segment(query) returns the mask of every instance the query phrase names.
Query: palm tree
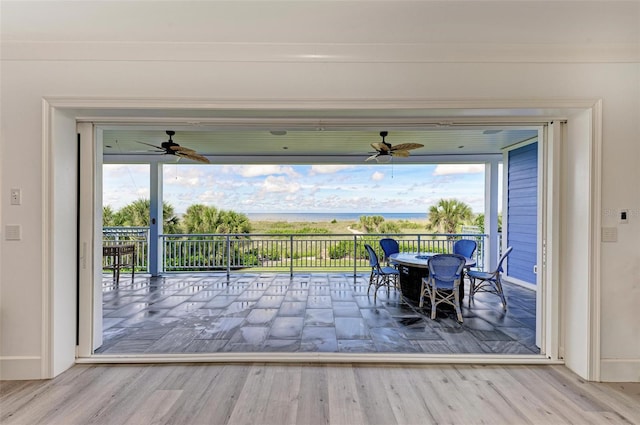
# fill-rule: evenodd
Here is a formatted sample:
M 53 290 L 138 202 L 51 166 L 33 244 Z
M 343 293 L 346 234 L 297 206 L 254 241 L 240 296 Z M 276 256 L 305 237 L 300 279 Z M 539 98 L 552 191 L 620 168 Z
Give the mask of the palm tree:
M 477 215 L 473 221 L 473 225 L 478 226 L 479 230 L 480 228 L 480 233 L 484 233 L 484 226 L 485 214 L 481 213 Z M 502 214 L 498 214 L 498 230 L 497 228 L 498 233 L 500 233 L 502 228 Z
M 379 215 L 374 216 L 360 216 L 359 218 L 360 224 L 367 233 L 377 233 L 380 225 L 384 222 L 384 217 Z
M 456 233 L 457 229 L 465 222 L 471 219 L 472 215 L 472 211 L 469 205 L 456 199 L 440 199 L 437 204 L 430 207 L 429 212 L 429 229 L 444 233 Z
M 244 214 L 231 211 L 219 210 L 213 206 L 208 206 L 201 204 L 195 204 L 188 207 L 183 219 L 184 226 L 187 233 L 249 233 L 251 230 L 251 225 L 248 217 Z
M 251 230 L 251 225 L 250 221 L 246 215 L 244 214 L 233 211 L 221 211 L 219 216 L 220 218 L 220 223 L 218 227 L 218 233 L 249 233 Z
M 150 200 L 146 199 L 138 199 L 120 209 L 116 214 L 116 222 L 118 226 L 131 227 L 145 227 L 149 226 L 150 220 Z
M 111 206 L 107 205 L 108 206 L 103 206 L 103 211 L 102 215 L 103 219 L 103 227 L 107 227 L 116 226 L 116 214 L 113 210 Z
M 186 233 L 198 234 L 203 233 L 217 233 L 218 220 L 218 211 L 215 207 L 211 207 L 201 204 L 193 204 L 187 208 L 186 212 L 183 217 L 183 224 Z
M 150 223 L 150 199 L 138 199 L 119 210 L 114 217 L 114 225 L 130 227 L 148 227 Z M 175 214 L 173 206 L 165 202 L 163 204 L 163 233 L 178 233 L 179 229 L 179 219 Z

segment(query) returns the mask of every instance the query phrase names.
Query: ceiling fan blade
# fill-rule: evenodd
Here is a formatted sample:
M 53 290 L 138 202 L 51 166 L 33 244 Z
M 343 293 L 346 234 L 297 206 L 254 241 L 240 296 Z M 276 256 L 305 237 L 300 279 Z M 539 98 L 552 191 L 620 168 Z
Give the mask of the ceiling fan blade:
M 370 145 L 376 150 L 379 151 L 389 152 L 389 148 L 386 144 L 379 142 L 375 142 Z
M 136 141 L 138 143 L 153 147 L 159 150 L 160 151 L 164 151 L 164 149 L 162 147 L 147 143 L 146 142 Z
M 127 151 L 127 154 L 152 154 L 154 155 L 159 154 L 163 154 L 167 152 L 159 150 L 156 151 L 149 149 L 146 150 L 140 151 Z
M 179 145 L 174 145 L 176 146 L 171 146 L 170 148 L 172 151 L 190 153 L 196 153 L 196 151 L 192 149 L 184 147 Z
M 194 151 L 176 151 L 175 155 L 180 157 L 183 158 L 191 159 L 191 160 L 203 163 L 210 163 L 210 161 L 205 157 L 199 154 Z
M 404 151 L 409 150 L 420 148 L 424 146 L 425 145 L 414 143 L 402 143 L 404 144 L 400 144 L 392 146 L 391 150 L 393 151 L 404 150 Z
M 376 159 L 379 155 L 377 152 L 376 154 L 372 155 L 365 159 L 365 162 L 368 161 Z
M 400 157 L 409 157 L 410 155 L 409 151 L 405 150 L 394 150 L 392 153 L 393 156 Z

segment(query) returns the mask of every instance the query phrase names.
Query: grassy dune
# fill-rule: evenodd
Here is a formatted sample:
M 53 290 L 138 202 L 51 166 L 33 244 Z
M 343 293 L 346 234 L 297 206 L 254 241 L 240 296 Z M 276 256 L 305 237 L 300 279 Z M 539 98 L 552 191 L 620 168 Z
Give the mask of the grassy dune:
M 271 221 L 252 221 L 252 233 L 267 234 L 273 234 L 292 233 L 297 234 L 310 233 L 333 234 L 348 234 L 354 231 L 365 231 L 360 225 L 359 221 L 335 221 L 301 222 Z M 386 220 L 386 222 L 396 223 L 401 233 L 425 233 L 428 220 L 424 220 Z

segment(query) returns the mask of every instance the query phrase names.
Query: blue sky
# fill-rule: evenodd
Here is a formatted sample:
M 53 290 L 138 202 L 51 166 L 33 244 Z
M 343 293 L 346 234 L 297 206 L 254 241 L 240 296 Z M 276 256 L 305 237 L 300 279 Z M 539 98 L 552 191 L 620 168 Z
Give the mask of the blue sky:
M 456 198 L 469 204 L 476 213 L 482 212 L 484 195 L 484 164 L 449 164 L 431 165 L 383 164 L 374 163 L 359 165 L 202 165 L 165 164 L 163 168 L 164 178 L 164 197 L 175 209 L 176 213 L 183 213 L 189 205 L 197 203 L 212 205 L 218 208 L 246 213 L 297 212 L 427 213 L 429 207 L 442 198 Z M 149 165 L 105 164 L 103 171 L 103 205 L 109 205 L 115 210 L 137 199 L 149 197 Z

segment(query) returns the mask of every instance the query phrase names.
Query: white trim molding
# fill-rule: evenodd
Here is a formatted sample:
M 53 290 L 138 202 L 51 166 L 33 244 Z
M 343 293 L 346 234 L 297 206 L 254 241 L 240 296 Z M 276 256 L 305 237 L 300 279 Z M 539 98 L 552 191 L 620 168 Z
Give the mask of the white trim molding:
M 98 61 L 165 62 L 169 56 L 174 62 L 235 62 L 258 63 L 262 62 L 277 63 L 613 63 L 634 63 L 640 61 L 640 53 L 635 43 L 434 43 L 333 43 L 201 42 L 84 41 L 2 41 L 2 61 Z
M 257 362 L 278 363 L 360 363 L 417 364 L 421 365 L 434 364 L 514 364 L 535 365 L 542 364 L 547 365 L 564 363 L 560 360 L 550 359 L 542 355 L 508 355 L 486 354 L 457 354 L 453 355 L 433 354 L 377 353 L 303 353 L 268 352 L 262 353 L 165 354 L 117 355 L 94 355 L 90 357 L 77 359 L 78 364 L 126 363 L 159 363 L 194 362 L 216 363 L 239 362 L 253 363 Z
M 503 122 L 526 122 L 538 125 L 547 121 L 567 119 L 575 114 L 591 112 L 594 116 L 592 129 L 593 139 L 587 148 L 591 161 L 589 171 L 592 180 L 590 206 L 592 212 L 587 231 L 591 236 L 589 240 L 589 255 L 590 271 L 588 316 L 585 325 L 589 340 L 581 340 L 581 347 L 589 346 L 589 351 L 572 352 L 574 356 L 580 357 L 580 365 L 587 364 L 586 371 L 581 369 L 580 373 L 585 379 L 596 380 L 600 379 L 600 308 L 599 301 L 600 281 L 599 274 L 600 252 L 598 247 L 600 219 L 599 215 L 600 203 L 601 101 L 580 99 L 576 100 L 414 100 L 297 100 L 287 99 L 266 101 L 262 100 L 179 99 L 83 98 L 46 98 L 45 126 L 50 127 L 56 123 L 47 123 L 47 116 L 56 116 L 51 112 L 56 109 L 71 111 L 77 122 L 85 120 L 89 115 L 98 122 L 113 122 L 118 109 L 128 109 L 129 120 L 150 119 L 186 122 L 208 111 L 235 111 L 236 115 L 249 119 L 256 118 L 264 119 L 287 118 L 286 112 L 304 111 L 315 117 L 330 116 L 334 110 L 344 111 L 347 119 L 357 119 L 358 111 L 372 112 L 390 122 L 411 117 L 418 120 L 436 122 L 446 115 L 447 121 L 462 125 Z M 325 356 L 314 352 L 310 357 L 276 353 L 279 359 L 291 361 L 328 361 L 415 363 L 461 362 L 474 363 L 493 362 L 498 363 L 557 362 L 562 363 L 562 359 L 546 358 L 542 355 L 528 357 L 498 356 L 493 357 L 473 356 L 415 356 L 397 355 Z M 154 358 L 158 361 L 184 362 L 201 361 L 274 361 L 275 353 L 262 353 L 258 356 L 241 356 L 236 353 L 232 356 L 152 356 L 139 357 L 119 356 L 92 356 L 79 358 L 76 362 L 139 362 Z M 44 293 L 51 299 L 53 265 L 50 260 L 50 241 L 43 246 L 43 277 Z M 49 224 L 51 210 L 50 183 L 43 181 L 43 223 L 46 234 L 52 231 Z M 51 173 L 51 154 L 46 150 L 50 143 L 51 131 L 45 130 L 43 136 L 44 157 L 43 161 L 44 179 Z M 43 322 L 43 341 L 53 338 L 49 310 Z M 48 355 L 42 362 L 50 362 L 53 353 L 42 351 Z M 560 323 L 555 323 L 554 332 L 560 333 Z M 580 148 L 587 155 L 586 146 Z M 47 299 L 44 305 L 55 300 Z
M 33 380 L 46 378 L 46 376 L 42 368 L 48 362 L 40 356 L 5 356 L 0 358 L 0 380 Z
M 589 372 L 588 379 L 594 381 L 601 381 L 601 267 L 602 189 L 602 99 L 598 99 L 591 108 L 592 114 L 591 127 L 592 135 L 590 147 L 590 198 L 590 218 L 589 256 L 590 260 L 589 297 L 589 348 L 591 352 L 589 356 Z
M 600 375 L 598 380 L 605 382 L 640 382 L 640 359 L 602 359 L 600 363 L 601 365 L 599 372 Z
M 40 378 L 51 378 L 53 366 L 52 346 L 53 342 L 53 315 L 54 305 L 53 288 L 54 282 L 53 275 L 54 271 L 52 258 L 53 252 L 51 233 L 53 229 L 52 223 L 53 217 L 53 185 L 54 181 L 52 177 L 53 169 L 51 162 L 52 158 L 51 149 L 53 109 L 47 100 L 42 100 L 42 110 L 43 119 L 42 128 L 42 209 L 42 262 L 42 318 L 41 351 L 40 356 L 41 364 L 39 370 L 41 374 Z

